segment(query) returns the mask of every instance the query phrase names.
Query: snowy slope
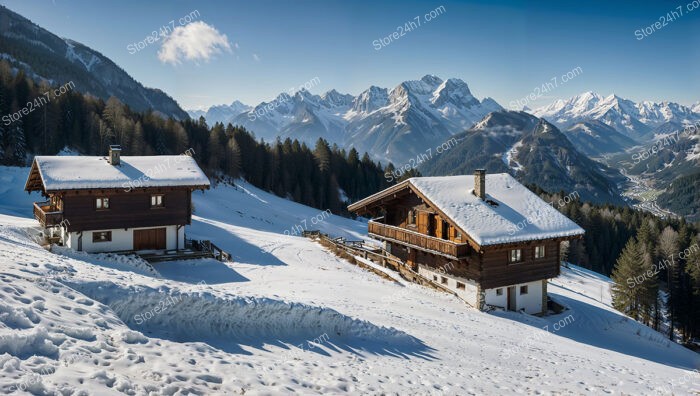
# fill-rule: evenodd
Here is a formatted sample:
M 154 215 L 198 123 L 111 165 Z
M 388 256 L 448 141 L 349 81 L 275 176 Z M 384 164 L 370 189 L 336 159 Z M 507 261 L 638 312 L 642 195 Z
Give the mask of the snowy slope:
M 609 279 L 577 268 L 567 269 L 549 286 L 550 295 L 571 309 L 559 315 L 540 318 L 509 312 L 480 313 L 453 297 L 409 283 L 385 280 L 333 256 L 317 244 L 304 238 L 285 235 L 285 231 L 304 224 L 353 239 L 364 237 L 365 224 L 333 216 L 272 196 L 243 183 L 239 188 L 221 185 L 194 197 L 196 216 L 187 232 L 192 236 L 209 238 L 234 255 L 235 263 L 224 264 L 210 260 L 156 264 L 157 276 L 124 269 L 139 263 L 126 260 L 106 266 L 104 255 L 56 255 L 43 250 L 27 238 L 26 233 L 37 224 L 31 217 L 31 201 L 39 197 L 19 193 L 28 169 L 0 168 L 4 183 L 0 199 L 0 219 L 0 390 L 5 394 L 15 387 L 31 388 L 35 394 L 83 390 L 87 394 L 244 394 L 511 394 L 571 394 L 608 393 L 617 394 L 688 393 L 697 387 L 697 376 L 680 384 L 681 380 L 700 365 L 698 355 L 668 342 L 659 334 L 624 317 L 610 308 Z

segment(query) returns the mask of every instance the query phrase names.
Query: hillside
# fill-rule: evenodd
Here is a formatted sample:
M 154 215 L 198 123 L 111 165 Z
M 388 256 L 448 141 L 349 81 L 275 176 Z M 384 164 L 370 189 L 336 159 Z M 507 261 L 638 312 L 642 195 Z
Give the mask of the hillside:
M 320 211 L 276 197 L 242 182 L 237 188 L 223 185 L 193 197 L 196 213 L 188 235 L 208 238 L 234 254 L 235 264 L 206 260 L 157 264 L 157 275 L 145 271 L 139 260 L 106 255 L 71 254 L 67 256 L 48 253 L 26 237 L 37 224 L 31 217 L 31 201 L 39 198 L 20 192 L 28 169 L 1 167 L 3 186 L 0 192 L 0 330 L 0 388 L 5 393 L 16 387 L 26 387 L 36 394 L 87 389 L 96 393 L 168 394 L 191 393 L 415 394 L 606 393 L 648 394 L 653 392 L 687 394 L 694 386 L 688 381 L 680 382 L 700 365 L 698 355 L 668 341 L 661 335 L 619 314 L 610 307 L 609 279 L 573 266 L 550 284 L 549 294 L 570 309 L 559 315 L 540 318 L 509 312 L 482 313 L 470 308 L 453 297 L 412 284 L 385 280 L 343 261 L 308 239 L 283 235 L 284 231 L 318 216 Z M 325 215 L 314 228 L 355 239 L 364 237 L 366 225 L 361 222 Z M 165 301 L 168 308 L 150 318 L 147 314 Z
M 489 173 L 509 172 L 524 184 L 535 184 L 549 191 L 578 192 L 582 199 L 594 202 L 623 203 L 616 185 L 625 179 L 614 170 L 592 160 L 583 154 L 552 124 L 524 112 L 501 111 L 491 113 L 469 130 L 454 137 L 460 142 L 442 154 L 434 156 L 418 169 L 425 175 L 440 175 L 471 174 L 476 168 L 486 168 Z
M 658 203 L 664 207 L 668 208 L 674 212 L 687 217 L 691 221 L 700 221 L 700 209 L 697 204 L 700 200 L 700 173 L 695 173 L 680 177 L 672 181 L 667 191 L 663 192 L 658 198 Z
M 71 81 L 79 92 L 108 100 L 112 95 L 138 112 L 153 111 L 167 117 L 178 119 L 188 119 L 187 113 L 181 109 L 175 100 L 159 89 L 145 87 L 135 80 L 125 71 L 101 53 L 73 40 L 61 38 L 33 23 L 29 20 L 0 5 L 0 58 L 9 62 L 15 69 L 23 71 L 35 81 L 44 81 L 52 85 L 62 85 Z
M 566 136 L 579 151 L 590 157 L 597 157 L 607 154 L 622 152 L 638 144 L 634 140 L 618 132 L 613 128 L 599 120 L 591 120 L 577 123 L 563 131 Z

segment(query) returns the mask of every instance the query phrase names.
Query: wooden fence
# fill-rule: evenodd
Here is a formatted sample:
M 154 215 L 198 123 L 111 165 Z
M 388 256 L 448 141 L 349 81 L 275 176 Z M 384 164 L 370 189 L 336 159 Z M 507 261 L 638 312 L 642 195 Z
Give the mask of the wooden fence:
M 401 260 L 388 254 L 382 249 L 371 249 L 367 247 L 363 241 L 356 241 L 348 240 L 342 237 L 334 238 L 315 230 L 313 231 L 304 231 L 302 235 L 313 239 L 317 239 L 333 246 L 337 251 L 341 251 L 352 256 L 358 256 L 371 261 L 384 267 L 398 272 L 401 277 L 407 281 L 416 283 L 442 291 L 455 296 L 466 303 L 471 306 L 469 303 L 456 293 L 441 284 L 424 277 L 412 269 Z M 388 275 L 377 269 L 358 261 L 357 265 L 383 277 L 388 277 Z

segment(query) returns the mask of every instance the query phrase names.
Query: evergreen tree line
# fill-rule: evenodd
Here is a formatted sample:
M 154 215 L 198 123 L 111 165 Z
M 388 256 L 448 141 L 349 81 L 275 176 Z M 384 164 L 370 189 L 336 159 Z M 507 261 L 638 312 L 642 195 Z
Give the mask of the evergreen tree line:
M 679 228 L 669 225 L 662 228 L 655 221 L 643 221 L 635 236 L 629 239 L 617 260 L 612 275 L 614 283 L 612 290 L 613 306 L 619 310 L 657 330 L 667 333 L 672 341 L 677 338 L 685 342 L 700 335 L 700 239 L 695 231 L 684 225 Z
M 115 98 L 105 101 L 73 90 L 59 96 L 49 95 L 50 100 L 41 100 L 46 92 L 52 92 L 56 88 L 42 83 L 38 84 L 21 72 L 14 72 L 6 61 L 0 61 L 0 127 L 0 165 L 26 166 L 34 155 L 54 155 L 66 146 L 86 155 L 106 155 L 109 144 L 121 144 L 124 155 L 147 155 L 180 154 L 190 149 L 207 174 L 215 180 L 221 180 L 242 177 L 255 186 L 312 207 L 331 210 L 335 213 L 347 213 L 345 201 L 355 201 L 389 186 L 389 181 L 384 175 L 394 169 L 371 160 L 366 153 L 361 156 L 354 148 L 347 151 L 320 138 L 313 147 L 292 139 L 278 140 L 271 143 L 256 140 L 253 134 L 239 126 L 216 124 L 208 127 L 204 119 L 179 121 L 164 118 L 153 112 L 135 112 Z M 11 119 L 9 114 L 20 114 Z M 21 114 L 26 107 L 28 114 Z
M 568 261 L 611 277 L 614 282 L 612 289 L 613 305 L 616 309 L 645 324 L 668 335 L 670 339 L 684 342 L 700 336 L 700 240 L 697 227 L 681 218 L 660 218 L 650 213 L 628 207 L 592 204 L 574 200 L 558 206 L 566 193 L 550 194 L 535 186 L 528 187 L 548 202 L 554 202 L 560 211 L 587 231 L 582 239 L 571 241 L 565 254 Z

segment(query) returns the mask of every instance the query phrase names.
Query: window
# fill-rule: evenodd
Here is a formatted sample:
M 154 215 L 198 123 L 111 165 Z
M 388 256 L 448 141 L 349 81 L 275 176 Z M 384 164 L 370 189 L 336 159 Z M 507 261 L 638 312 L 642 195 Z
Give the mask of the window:
M 466 288 L 465 289 L 465 284 L 460 282 L 457 282 L 456 285 L 457 289 L 460 289 L 465 290 Z
M 522 286 L 520 286 L 520 295 L 523 295 L 528 294 L 528 286 L 526 285 Z
M 437 275 L 433 275 L 433 281 L 437 282 L 438 280 L 438 279 Z
M 441 277 L 441 282 L 442 284 L 446 284 L 448 283 L 448 279 L 445 277 Z
M 461 241 L 462 239 L 462 235 L 461 231 L 456 231 L 455 239 L 458 241 Z
M 96 209 L 99 210 L 104 210 L 109 209 L 109 198 L 103 197 L 99 197 L 101 198 L 96 198 Z
M 510 263 L 517 263 L 522 261 L 522 253 L 521 249 L 514 249 L 510 251 L 509 260 Z
M 413 210 L 409 210 L 408 215 L 408 224 L 411 225 L 415 225 L 416 223 L 416 212 Z
M 97 232 L 93 232 L 92 235 L 92 239 L 94 243 L 101 242 L 110 242 L 112 239 L 112 232 L 110 231 L 101 231 Z
M 535 249 L 535 258 L 537 259 L 546 257 L 545 256 L 545 246 L 543 245 L 541 246 L 536 246 Z
M 160 208 L 164 207 L 163 200 L 163 195 L 151 195 L 151 208 Z
M 496 288 L 496 295 L 499 296 L 503 295 L 503 290 L 502 288 L 498 288 L 497 290 Z

